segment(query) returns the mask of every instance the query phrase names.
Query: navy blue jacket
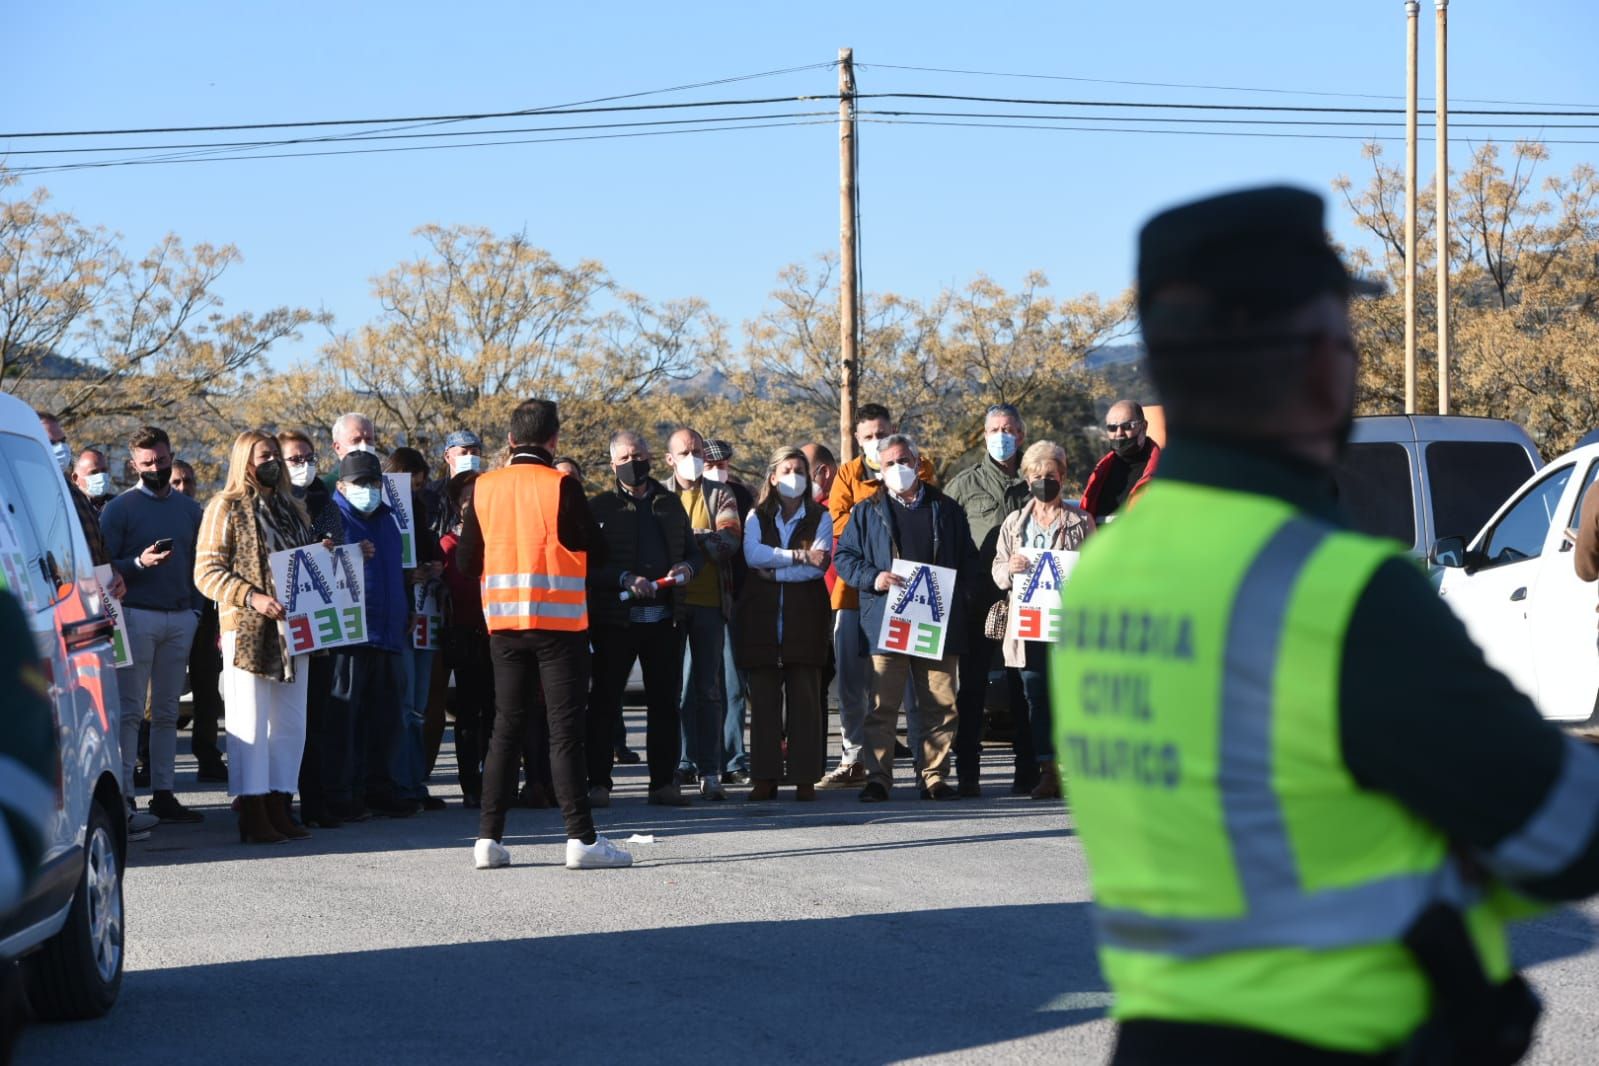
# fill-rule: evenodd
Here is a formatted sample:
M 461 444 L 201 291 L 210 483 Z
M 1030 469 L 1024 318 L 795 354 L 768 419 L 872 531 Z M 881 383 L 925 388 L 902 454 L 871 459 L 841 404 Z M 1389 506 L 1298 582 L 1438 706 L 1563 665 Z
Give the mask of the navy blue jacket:
M 409 628 L 410 600 L 401 566 L 402 550 L 400 533 L 387 504 L 382 502 L 370 515 L 363 515 L 349 503 L 342 493 L 335 491 L 332 496 L 344 526 L 344 536 L 334 538 L 341 543 L 373 542 L 376 550 L 372 558 L 365 560 L 364 577 L 367 612 L 368 645 L 394 652 L 410 650 Z
M 836 545 L 834 562 L 840 579 L 860 592 L 859 619 L 868 655 L 874 647 L 882 625 L 887 595 L 874 590 L 877 574 L 890 570 L 899 553 L 886 508 L 901 506 L 891 501 L 885 489 L 854 506 L 848 524 Z M 929 562 L 958 571 L 945 647 L 945 655 L 965 653 L 968 602 L 988 577 L 970 532 L 967 516 L 961 506 L 932 485 L 924 485 L 925 496 L 921 506 L 933 508 L 934 559 Z

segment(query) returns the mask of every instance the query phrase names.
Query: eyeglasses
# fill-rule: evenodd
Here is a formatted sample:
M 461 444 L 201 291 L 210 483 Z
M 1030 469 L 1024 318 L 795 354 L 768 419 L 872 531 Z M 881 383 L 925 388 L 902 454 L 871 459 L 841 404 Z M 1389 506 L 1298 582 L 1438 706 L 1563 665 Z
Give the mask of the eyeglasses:
M 1129 434 L 1133 433 L 1145 426 L 1145 421 L 1141 419 L 1135 419 L 1117 423 L 1106 423 L 1105 430 L 1108 435 L 1115 435 L 1119 432 Z
M 315 461 L 315 455 L 313 453 L 301 456 L 288 456 L 284 457 L 283 461 L 292 466 L 301 466 Z

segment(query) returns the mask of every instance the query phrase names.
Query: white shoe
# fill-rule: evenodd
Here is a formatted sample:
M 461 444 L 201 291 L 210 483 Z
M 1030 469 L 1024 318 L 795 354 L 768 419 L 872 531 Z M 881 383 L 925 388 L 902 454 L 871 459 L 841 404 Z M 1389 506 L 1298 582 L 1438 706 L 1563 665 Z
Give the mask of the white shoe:
M 595 786 L 589 790 L 589 800 L 591 809 L 606 808 L 610 806 L 610 790 L 602 786 Z
M 603 835 L 599 835 L 593 845 L 586 845 L 578 838 L 568 838 L 566 849 L 566 869 L 578 869 L 618 868 L 631 866 L 632 858 L 629 853 L 619 848 Z
M 488 869 L 510 866 L 510 853 L 501 843 L 490 838 L 478 838 L 474 846 L 474 864 L 476 869 Z

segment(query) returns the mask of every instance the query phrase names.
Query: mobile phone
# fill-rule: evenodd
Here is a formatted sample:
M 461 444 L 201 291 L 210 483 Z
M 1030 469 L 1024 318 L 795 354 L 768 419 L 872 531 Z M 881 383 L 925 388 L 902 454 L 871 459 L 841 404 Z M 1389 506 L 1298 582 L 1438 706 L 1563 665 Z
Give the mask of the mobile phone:
M 164 538 L 159 540 L 152 545 L 152 549 L 157 553 L 161 553 L 170 552 L 174 546 L 174 540 L 171 538 Z

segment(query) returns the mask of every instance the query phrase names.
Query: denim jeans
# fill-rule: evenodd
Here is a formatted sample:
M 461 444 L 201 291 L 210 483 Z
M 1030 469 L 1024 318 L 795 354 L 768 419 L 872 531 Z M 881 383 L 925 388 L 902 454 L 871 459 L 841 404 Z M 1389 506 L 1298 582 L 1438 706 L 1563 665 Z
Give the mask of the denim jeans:
M 1023 669 L 1019 673 L 1027 705 L 1035 759 L 1040 764 L 1055 761 L 1047 672 Z
M 405 682 L 401 692 L 401 713 L 399 726 L 390 752 L 389 775 L 394 783 L 394 796 L 399 799 L 420 800 L 428 796 L 424 783 L 427 772 L 427 760 L 424 734 L 426 713 L 436 650 L 411 649 L 400 654 L 405 670 Z
M 694 768 L 701 775 L 721 773 L 723 764 L 723 740 L 727 714 L 727 701 L 723 682 L 727 628 L 720 607 L 697 607 L 689 607 L 685 627 L 687 636 L 680 718 L 682 737 L 682 766 Z
M 745 740 L 745 730 L 749 699 L 749 679 L 747 673 L 737 667 L 734 655 L 734 643 L 730 636 L 734 629 L 729 626 L 729 639 L 724 640 L 724 684 L 727 708 L 723 736 L 723 769 L 728 772 L 736 771 L 748 774 L 750 767 L 750 759 Z

